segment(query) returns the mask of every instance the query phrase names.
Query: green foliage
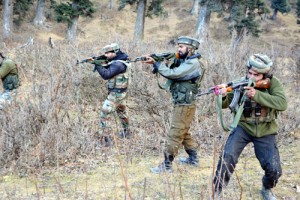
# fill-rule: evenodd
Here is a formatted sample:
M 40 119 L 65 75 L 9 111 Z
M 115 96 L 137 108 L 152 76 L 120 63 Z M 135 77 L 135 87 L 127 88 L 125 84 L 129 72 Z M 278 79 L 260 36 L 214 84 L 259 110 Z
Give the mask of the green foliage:
M 152 0 L 148 6 L 147 9 L 146 13 L 146 17 L 152 18 L 154 16 L 162 16 L 166 17 L 168 14 L 165 10 L 163 6 L 163 4 L 164 0 Z M 118 9 L 121 10 L 127 5 L 134 6 L 136 6 L 138 2 L 137 0 L 119 0 L 119 5 Z
M 271 7 L 276 10 L 277 10 L 282 13 L 286 13 L 290 12 L 291 8 L 292 7 L 288 4 L 287 0 L 272 0 L 272 4 Z
M 270 11 L 264 0 L 200 0 L 200 6 L 207 5 L 209 12 L 216 12 L 222 15 L 225 11 L 230 13 L 230 19 L 233 23 L 228 27 L 231 31 L 234 29 L 238 32 L 238 36 L 239 35 L 244 32 L 251 33 L 255 36 L 259 36 L 260 31 L 259 28 L 259 24 L 256 20 L 256 16 L 268 13 L 270 13 Z
M 137 0 L 119 0 L 119 8 L 117 9 L 122 10 L 126 5 L 130 5 L 133 6 L 136 2 L 137 4 Z
M 147 17 L 152 18 L 153 15 L 158 16 L 162 16 L 167 17 L 168 13 L 165 10 L 162 4 L 164 0 L 152 0 L 148 8 L 148 11 L 146 15 Z
M 55 4 L 55 3 L 52 5 L 55 11 L 56 15 L 56 20 L 59 22 L 65 22 L 69 24 L 72 22 L 73 17 L 78 16 L 85 16 L 92 17 L 92 14 L 96 11 L 94 7 L 93 8 L 93 3 L 88 0 L 75 0 L 71 3 L 69 2 L 65 3 Z
M 14 7 L 13 12 L 14 16 L 17 16 L 14 18 L 14 22 L 18 27 L 24 19 L 25 15 L 26 17 L 27 12 L 32 4 L 33 4 L 33 0 L 19 0 L 14 3 Z
M 236 29 L 239 35 L 245 31 L 248 33 L 250 33 L 255 36 L 259 36 L 259 34 L 261 31 L 259 28 L 259 24 L 255 19 L 255 18 L 257 14 L 259 15 L 270 12 L 266 5 L 264 0 L 255 0 L 257 1 L 249 0 L 237 0 L 239 1 L 235 1 L 231 10 L 231 19 L 234 21 L 234 25 L 233 25 L 229 27 L 232 31 L 232 29 Z

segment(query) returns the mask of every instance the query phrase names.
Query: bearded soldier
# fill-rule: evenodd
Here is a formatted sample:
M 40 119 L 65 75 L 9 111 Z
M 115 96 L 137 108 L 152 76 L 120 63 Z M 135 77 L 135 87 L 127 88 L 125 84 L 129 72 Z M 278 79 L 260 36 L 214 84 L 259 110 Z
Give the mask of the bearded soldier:
M 222 153 L 221 153 L 214 180 L 215 190 L 215 195 L 218 196 L 230 180 L 230 176 L 233 172 L 238 161 L 239 156 L 247 144 L 252 142 L 254 146 L 255 154 L 260 163 L 261 166 L 265 173 L 262 179 L 262 186 L 261 193 L 264 199 L 265 200 L 272 200 L 276 199 L 271 189 L 276 186 L 279 178 L 282 174 L 279 153 L 275 136 L 277 134 L 278 126 L 275 120 L 279 111 L 283 111 L 287 109 L 287 102 L 282 83 L 274 76 L 270 72 L 273 63 L 267 55 L 261 54 L 255 54 L 250 56 L 247 65 L 247 75 L 243 78 L 258 81 L 266 79 L 270 79 L 270 88 L 266 89 L 261 89 L 253 87 L 244 87 L 246 100 L 243 109 L 243 113 L 238 122 L 237 127 L 232 130 L 227 140 Z M 233 98 L 233 92 L 227 92 L 225 87 L 221 92 L 223 97 L 222 100 L 222 108 L 228 108 Z
M 146 56 L 147 60 L 143 63 L 153 64 L 154 69 L 153 72 L 159 74 L 168 79 L 169 86 L 168 88 L 172 95 L 173 101 L 173 112 L 170 129 L 167 135 L 164 151 L 164 161 L 158 166 L 150 169 L 153 173 L 172 172 L 172 163 L 175 157 L 178 153 L 179 148 L 183 145 L 189 157 L 180 159 L 180 163 L 194 166 L 198 166 L 199 162 L 197 154 L 197 145 L 190 132 L 189 131 L 191 123 L 195 114 L 196 108 L 195 101 L 198 90 L 204 71 L 199 60 L 201 55 L 195 52 L 199 46 L 198 40 L 186 36 L 182 36 L 177 39 L 178 49 L 178 58 L 175 58 L 173 62 L 168 63 L 168 61 L 160 62 L 149 56 Z

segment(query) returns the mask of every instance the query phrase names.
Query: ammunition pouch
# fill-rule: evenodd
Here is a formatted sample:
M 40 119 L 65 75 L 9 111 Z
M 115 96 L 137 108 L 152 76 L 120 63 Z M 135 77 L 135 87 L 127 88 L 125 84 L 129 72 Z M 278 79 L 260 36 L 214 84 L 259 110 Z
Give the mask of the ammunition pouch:
M 126 92 L 129 84 L 129 75 L 131 68 L 131 64 L 125 61 L 121 60 L 117 60 L 109 63 L 110 64 L 114 62 L 122 62 L 125 66 L 126 64 L 126 71 L 123 73 L 117 75 L 109 80 L 108 81 L 108 91 L 111 92 L 116 92 L 121 93 Z
M 251 117 L 252 111 L 251 101 L 247 100 L 246 102 L 245 100 L 244 111 L 243 109 L 243 114 L 245 118 Z
M 245 102 L 243 116 L 241 116 L 240 121 L 246 122 L 249 123 L 259 123 L 270 122 L 276 119 L 278 114 L 279 113 L 275 110 L 261 105 L 253 101 L 248 100 Z
M 18 88 L 20 84 L 18 75 L 14 75 L 10 74 L 8 75 L 2 80 L 3 82 L 3 86 L 5 90 L 11 90 L 16 89 Z
M 181 104 L 190 104 L 194 103 L 196 99 L 196 95 L 198 91 L 196 84 L 195 84 L 190 81 L 185 81 L 183 82 L 173 82 L 170 87 L 170 91 L 172 95 L 173 99 L 173 103 L 176 105 Z

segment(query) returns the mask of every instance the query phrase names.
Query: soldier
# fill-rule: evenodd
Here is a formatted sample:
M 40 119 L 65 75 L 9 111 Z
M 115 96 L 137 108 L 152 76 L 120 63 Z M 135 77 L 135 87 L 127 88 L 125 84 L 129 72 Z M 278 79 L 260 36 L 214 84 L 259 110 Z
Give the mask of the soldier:
M 116 112 L 121 122 L 123 130 L 119 134 L 120 137 L 127 138 L 130 136 L 129 126 L 129 122 L 128 117 L 126 113 L 125 99 L 127 96 L 127 92 L 129 77 L 130 64 L 126 60 L 128 59 L 128 55 L 120 50 L 119 45 L 115 43 L 112 43 L 102 48 L 103 52 L 109 62 L 106 66 L 100 65 L 95 62 L 95 68 L 103 79 L 108 81 L 108 95 L 103 105 L 102 109 L 100 113 L 100 125 L 104 133 L 104 139 L 106 143 L 106 146 L 111 146 L 111 141 L 110 136 L 106 134 L 108 134 L 111 128 L 108 123 L 110 119 L 113 112 Z
M 173 63 L 155 61 L 152 57 L 146 56 L 147 60 L 142 63 L 153 64 L 154 69 L 154 73 L 158 73 L 167 78 L 170 84 L 169 89 L 172 95 L 173 101 L 173 111 L 171 127 L 167 135 L 164 151 L 164 160 L 160 166 L 149 169 L 154 173 L 172 172 L 172 162 L 178 153 L 179 148 L 183 145 L 189 157 L 180 159 L 180 163 L 194 166 L 198 166 L 199 162 L 196 149 L 197 145 L 189 131 L 192 120 L 195 114 L 196 108 L 195 101 L 199 86 L 203 76 L 204 71 L 199 60 L 201 55 L 195 52 L 198 49 L 199 43 L 196 39 L 186 36 L 182 36 L 177 39 L 179 58 L 176 58 Z
M 18 71 L 16 63 L 10 59 L 6 58 L 3 54 L 4 53 L 0 52 L 0 56 L 2 59 L 1 65 L 0 68 L 0 77 L 2 81 L 4 90 L 4 92 L 0 94 L 0 109 L 3 109 L 5 103 L 10 102 L 15 95 L 16 94 L 16 90 L 19 86 L 20 85 L 19 80 Z
M 215 188 L 215 195 L 218 196 L 221 192 L 223 187 L 227 185 L 238 161 L 239 156 L 247 144 L 251 142 L 254 144 L 255 155 L 259 161 L 262 168 L 265 172 L 265 174 L 262 179 L 262 188 L 261 193 L 264 199 L 265 200 L 272 200 L 276 199 L 271 190 L 274 186 L 275 187 L 282 172 L 277 144 L 274 136 L 277 134 L 278 126 L 275 120 L 279 111 L 283 111 L 287 109 L 287 103 L 286 98 L 282 84 L 277 78 L 270 73 L 270 70 L 273 63 L 267 55 L 259 54 L 250 55 L 247 65 L 248 70 L 247 72 L 246 79 L 254 79 L 257 81 L 269 78 L 270 80 L 270 89 L 259 89 L 252 87 L 245 87 L 247 99 L 246 98 L 243 114 L 240 119 L 237 127 L 232 130 L 227 140 L 222 153 L 221 153 L 214 180 Z M 234 97 L 232 92 L 227 93 L 226 89 L 222 89 L 222 107 L 227 108 Z

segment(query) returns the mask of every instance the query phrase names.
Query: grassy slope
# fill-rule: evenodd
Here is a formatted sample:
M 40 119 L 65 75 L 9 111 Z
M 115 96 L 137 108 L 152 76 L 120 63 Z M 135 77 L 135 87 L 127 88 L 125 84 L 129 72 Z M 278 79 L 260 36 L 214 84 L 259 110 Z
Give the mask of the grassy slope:
M 77 164 L 69 164 L 60 167 L 54 171 L 50 170 L 36 175 L 31 175 L 26 178 L 22 178 L 11 176 L 5 176 L 0 179 L 0 195 L 5 199 L 10 196 L 19 199 L 32 199 L 38 196 L 43 197 L 43 199 L 52 199 L 55 197 L 62 199 L 85 199 L 86 195 L 90 199 L 125 199 L 125 190 L 124 177 L 126 177 L 129 190 L 134 199 L 176 199 L 194 199 L 208 199 L 211 193 L 212 169 L 213 160 L 211 156 L 200 153 L 200 167 L 196 168 L 192 167 L 187 167 L 175 164 L 175 172 L 172 174 L 154 175 L 150 172 L 149 168 L 159 164 L 158 158 L 152 156 L 146 158 L 138 156 L 133 157 L 133 159 L 127 160 L 125 155 L 121 157 L 123 169 L 125 176 L 123 177 L 121 171 L 120 164 L 117 156 L 109 157 L 106 163 L 93 163 L 94 161 L 85 160 Z M 260 180 L 263 174 L 258 162 L 253 153 L 252 148 L 248 147 L 244 151 L 238 164 L 236 172 L 229 185 L 224 191 L 224 199 L 239 199 L 241 193 L 243 199 L 259 199 Z M 299 168 L 295 167 L 300 165 L 299 154 L 299 149 L 300 141 L 298 140 L 289 144 L 288 148 L 280 147 L 280 151 L 282 159 L 283 175 L 274 191 L 278 199 L 293 200 L 297 200 L 297 189 L 299 199 L 299 187 L 300 173 Z M 95 170 L 86 172 L 84 167 L 92 164 L 98 166 Z

